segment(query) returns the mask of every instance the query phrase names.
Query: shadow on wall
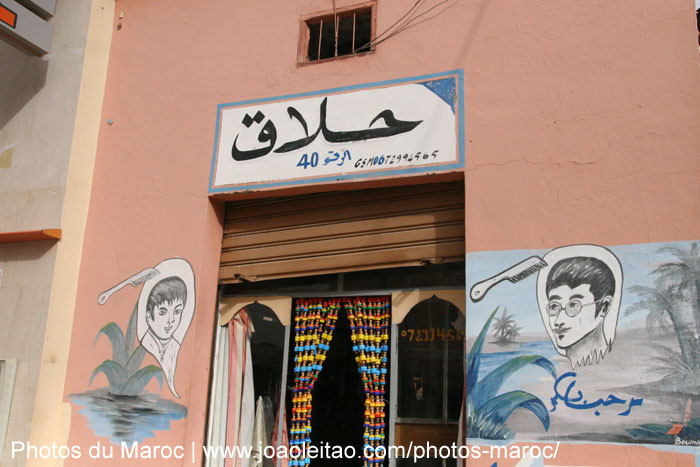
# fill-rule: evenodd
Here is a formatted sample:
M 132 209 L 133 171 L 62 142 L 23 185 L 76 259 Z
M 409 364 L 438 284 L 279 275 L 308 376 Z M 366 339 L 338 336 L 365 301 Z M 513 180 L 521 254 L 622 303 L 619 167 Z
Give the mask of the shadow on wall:
M 39 57 L 33 57 L 0 40 L 0 83 L 9 83 L 9 85 L 0 86 L 0 95 L 0 131 L 18 113 L 22 110 L 43 87 L 46 81 L 48 66 L 49 62 Z
M 21 262 L 38 260 L 48 253 L 58 243 L 54 240 L 43 240 L 39 241 L 16 243 L 0 243 L 0 263 Z

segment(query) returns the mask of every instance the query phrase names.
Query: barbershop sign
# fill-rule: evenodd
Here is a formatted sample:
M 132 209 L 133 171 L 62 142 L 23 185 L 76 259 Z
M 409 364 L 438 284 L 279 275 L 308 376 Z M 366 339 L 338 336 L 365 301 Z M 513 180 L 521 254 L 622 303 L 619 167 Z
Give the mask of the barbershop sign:
M 273 98 L 219 105 L 210 186 L 211 193 L 340 180 L 453 170 L 464 165 L 463 117 L 463 73 L 459 70 L 445 73 Z
M 42 56 L 49 52 L 51 42 L 52 26 L 48 21 L 55 14 L 56 0 L 0 0 L 0 37 L 15 46 L 33 55 Z

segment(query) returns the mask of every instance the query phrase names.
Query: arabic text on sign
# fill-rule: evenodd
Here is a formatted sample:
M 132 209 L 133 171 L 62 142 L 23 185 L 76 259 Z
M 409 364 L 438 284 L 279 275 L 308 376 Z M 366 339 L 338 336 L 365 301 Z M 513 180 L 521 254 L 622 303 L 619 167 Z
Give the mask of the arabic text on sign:
M 367 129 L 344 131 L 333 131 L 328 128 L 326 123 L 328 98 L 326 96 L 320 106 L 320 124 L 315 133 L 309 135 L 307 122 L 302 115 L 296 108 L 290 106 L 286 109 L 290 119 L 298 120 L 306 136 L 303 138 L 287 142 L 274 149 L 277 141 L 277 130 L 272 120 L 268 120 L 263 126 L 258 135 L 257 139 L 259 143 L 267 143 L 266 147 L 243 150 L 238 147 L 238 136 L 237 134 L 232 145 L 231 156 L 236 161 L 245 161 L 255 159 L 266 155 L 273 151 L 277 153 L 287 153 L 305 147 L 313 142 L 320 133 L 328 143 L 341 143 L 354 142 L 387 137 L 409 132 L 419 125 L 423 121 L 404 121 L 396 119 L 392 111 L 388 109 L 382 111 L 371 121 Z M 246 128 L 250 128 L 255 124 L 262 124 L 266 116 L 261 111 L 257 111 L 252 117 L 247 113 L 241 121 Z M 379 120 L 383 121 L 387 127 L 370 128 Z
M 342 151 L 342 157 L 340 152 L 331 150 L 327 152 L 330 154 L 323 160 L 323 166 L 329 165 L 330 163 L 335 162 L 337 166 L 343 166 L 346 160 L 352 160 L 350 151 L 346 149 Z M 317 167 L 319 162 L 319 154 L 314 151 L 311 155 L 304 153 L 297 164 L 297 167 L 301 167 L 306 170 L 309 166 L 313 168 Z

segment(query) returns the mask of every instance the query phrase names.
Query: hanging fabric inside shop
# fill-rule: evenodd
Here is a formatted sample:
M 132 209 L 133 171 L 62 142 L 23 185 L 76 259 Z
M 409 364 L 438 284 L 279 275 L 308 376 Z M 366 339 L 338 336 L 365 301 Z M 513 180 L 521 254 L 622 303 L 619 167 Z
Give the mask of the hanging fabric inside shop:
M 283 446 L 288 447 L 290 446 L 289 442 L 287 426 L 287 419 L 286 412 L 280 404 L 275 415 L 275 419 L 273 431 L 272 430 L 270 445 L 273 446 Z M 276 449 L 274 457 L 272 459 L 276 467 L 289 467 L 289 460 L 287 455 L 278 455 L 280 451 Z M 280 409 L 282 409 L 281 432 L 281 440 L 279 439 L 280 417 Z
M 252 360 L 250 341 L 251 335 L 254 331 L 247 310 L 243 309 L 228 323 L 231 354 L 229 358 L 229 376 L 230 380 L 226 431 L 226 444 L 237 446 L 252 446 L 253 440 L 253 430 L 255 423 L 255 407 Z M 243 467 L 249 467 L 250 458 L 244 457 L 239 459 L 226 458 L 226 466 Z
M 233 446 L 241 448 L 241 454 L 252 448 L 254 455 L 234 455 L 208 456 L 204 462 L 206 467 L 288 467 L 286 456 L 264 456 L 262 450 L 268 446 L 288 446 L 286 415 L 282 401 L 281 384 L 285 342 L 285 328 L 272 309 L 255 301 L 232 311 L 227 318 L 220 320 L 214 352 L 212 391 L 212 397 L 209 407 L 210 419 L 207 432 L 207 445 L 215 449 Z
M 209 418 L 207 444 L 210 446 L 223 446 L 226 442 L 229 384 L 229 330 L 227 325 L 222 327 L 217 327 L 215 351 L 215 357 L 213 367 L 214 374 L 212 383 L 214 388 L 212 392 L 212 398 L 210 404 L 210 416 Z M 206 456 L 205 461 L 205 467 L 224 467 L 224 460 L 222 457 Z
M 344 300 L 344 307 L 350 321 L 351 337 L 358 369 L 362 376 L 363 389 L 365 397 L 363 467 L 383 466 L 384 460 L 386 433 L 386 416 L 385 403 L 388 356 L 388 348 L 391 304 L 389 297 L 373 297 L 367 298 L 355 297 Z M 378 449 L 381 445 L 384 449 Z
M 294 324 L 295 328 L 294 345 L 294 380 L 292 416 L 292 427 L 290 431 L 290 449 L 297 445 L 301 453 L 307 453 L 311 443 L 312 409 L 312 395 L 314 384 L 321 370 L 331 343 L 340 305 L 340 301 L 336 299 L 302 299 L 296 301 Z M 291 459 L 289 466 L 307 466 L 310 462 L 310 458 L 298 456 Z
M 251 455 L 251 462 L 250 467 L 262 467 L 264 455 L 263 454 L 264 447 L 267 446 L 267 425 L 265 418 L 265 403 L 263 397 L 259 396 L 256 403 L 254 431 L 253 435 Z M 265 459 L 269 462 L 269 459 Z

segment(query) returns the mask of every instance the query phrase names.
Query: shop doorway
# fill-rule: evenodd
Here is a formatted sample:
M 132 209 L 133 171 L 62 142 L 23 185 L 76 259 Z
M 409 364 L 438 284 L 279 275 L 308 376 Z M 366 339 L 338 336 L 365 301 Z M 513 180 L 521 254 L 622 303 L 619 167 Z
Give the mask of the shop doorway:
M 252 316 L 259 310 L 265 310 L 265 316 L 256 320 L 262 324 L 256 333 L 268 328 L 275 333 L 273 364 L 268 357 L 260 359 L 254 354 L 265 347 L 253 346 L 253 379 L 269 388 L 266 393 L 278 398 L 282 411 L 275 410 L 274 421 L 268 424 L 268 439 L 272 446 L 292 445 L 292 409 L 294 402 L 295 334 L 295 308 L 298 300 L 331 299 L 342 300 L 360 296 L 371 297 L 383 295 L 391 300 L 390 335 L 387 363 L 385 405 L 385 446 L 409 444 L 428 440 L 433 444 L 439 440 L 448 446 L 458 438 L 458 423 L 463 398 L 464 262 L 425 266 L 365 271 L 227 285 L 223 286 L 220 325 L 230 325 L 239 311 L 244 310 Z M 317 459 L 310 461 L 313 466 L 335 465 L 360 466 L 365 433 L 363 384 L 354 353 L 350 320 L 346 311 L 341 308 L 338 313 L 331 343 L 314 387 L 311 408 L 312 426 L 310 444 L 317 446 L 352 446 L 358 455 L 353 459 Z M 424 460 L 425 465 L 454 466 L 452 460 Z M 404 461 L 393 459 L 382 464 L 389 467 L 406 465 Z M 265 343 L 271 340 L 260 335 L 250 341 Z M 439 385 L 431 376 L 431 371 L 442 374 Z M 227 411 L 235 417 L 241 411 L 229 405 Z M 275 376 L 260 376 L 255 373 L 275 371 Z M 276 459 L 264 465 L 284 465 Z M 277 387 L 269 381 L 285 381 Z M 267 362 L 258 369 L 256 362 Z M 418 362 L 424 356 L 430 361 Z M 227 375 L 233 381 L 237 375 Z M 230 433 L 225 442 L 229 444 Z
M 360 453 L 363 445 L 364 397 L 361 376 L 358 371 L 352 347 L 350 324 L 345 309 L 340 309 L 332 341 L 324 365 L 313 390 L 312 427 L 311 444 L 320 449 L 324 446 L 352 446 L 354 452 Z M 316 459 L 313 464 L 318 467 L 333 466 L 352 466 L 363 465 L 356 459 Z

